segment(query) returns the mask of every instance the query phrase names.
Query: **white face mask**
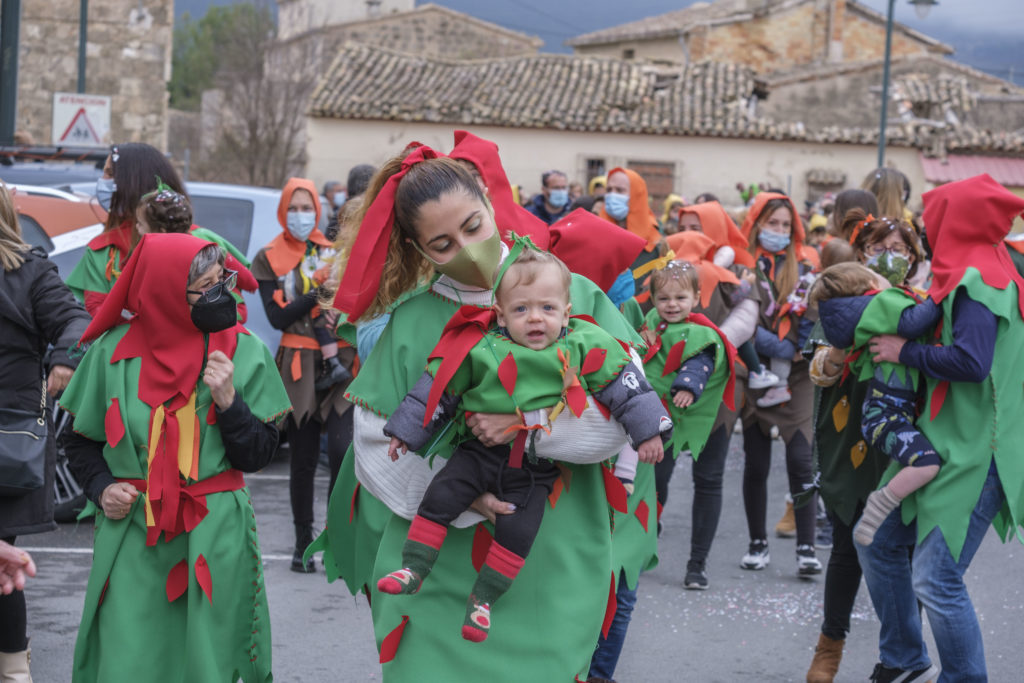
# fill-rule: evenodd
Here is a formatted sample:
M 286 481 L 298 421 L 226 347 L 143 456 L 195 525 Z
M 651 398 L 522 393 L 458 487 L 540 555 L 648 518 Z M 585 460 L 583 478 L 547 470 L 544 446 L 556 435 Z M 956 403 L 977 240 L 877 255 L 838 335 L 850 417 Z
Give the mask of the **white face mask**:
M 287 228 L 290 234 L 298 241 L 305 242 L 315 227 L 316 225 L 316 212 L 289 211 L 287 214 Z

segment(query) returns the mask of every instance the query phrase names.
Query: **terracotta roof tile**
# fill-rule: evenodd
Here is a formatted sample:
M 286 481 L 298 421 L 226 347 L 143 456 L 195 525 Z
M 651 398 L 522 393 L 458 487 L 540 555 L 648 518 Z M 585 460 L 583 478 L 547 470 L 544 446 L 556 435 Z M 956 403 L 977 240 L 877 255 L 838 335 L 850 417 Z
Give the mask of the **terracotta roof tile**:
M 708 62 L 683 66 L 655 66 L 608 58 L 561 55 L 535 55 L 471 61 L 458 61 L 421 57 L 358 44 L 344 45 L 314 92 L 309 109 L 310 116 L 328 118 L 435 122 L 462 126 L 485 125 L 579 131 L 786 140 L 831 143 L 876 144 L 878 129 L 830 127 L 809 132 L 801 122 L 778 122 L 750 115 L 749 101 L 757 86 L 753 71 L 741 65 Z M 891 125 L 887 135 L 892 146 L 912 146 L 938 156 L 953 151 L 1024 155 L 1024 135 L 1018 132 L 991 132 L 965 125 L 939 130 L 917 125 Z M 922 97 L 960 95 L 956 78 L 945 84 L 936 82 L 923 86 Z

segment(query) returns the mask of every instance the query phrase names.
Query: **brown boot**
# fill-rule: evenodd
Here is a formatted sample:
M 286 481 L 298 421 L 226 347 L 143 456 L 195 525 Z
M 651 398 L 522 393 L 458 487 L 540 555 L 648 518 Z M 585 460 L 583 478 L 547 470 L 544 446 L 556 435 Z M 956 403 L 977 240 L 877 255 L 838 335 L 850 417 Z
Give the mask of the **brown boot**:
M 796 537 L 796 526 L 794 509 L 794 505 L 792 501 L 787 501 L 785 510 L 783 515 L 780 519 L 775 528 L 776 536 L 784 538 Z
M 30 651 L 29 649 L 14 653 L 6 653 L 0 652 L 0 681 L 7 683 L 32 683 L 29 666 L 30 664 Z
M 838 671 L 843 651 L 844 640 L 834 640 L 821 633 L 813 659 L 806 678 L 807 683 L 832 683 Z

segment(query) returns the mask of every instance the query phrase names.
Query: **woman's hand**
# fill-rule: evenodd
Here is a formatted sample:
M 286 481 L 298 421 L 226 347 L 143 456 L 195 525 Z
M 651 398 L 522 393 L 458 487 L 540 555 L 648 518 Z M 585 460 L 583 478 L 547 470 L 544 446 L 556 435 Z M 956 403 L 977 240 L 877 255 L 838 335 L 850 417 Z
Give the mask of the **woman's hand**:
M 907 340 L 896 335 L 882 335 L 873 337 L 869 341 L 869 350 L 873 355 L 872 359 L 875 363 L 886 362 L 900 363 L 899 357 L 902 349 Z
M 471 429 L 474 435 L 484 446 L 491 447 L 508 443 L 514 439 L 515 431 L 508 431 L 509 427 L 520 424 L 520 418 L 514 414 L 503 414 L 473 413 L 466 421 L 467 426 Z
M 28 553 L 12 545 L 0 540 L 0 594 L 9 595 L 15 590 L 23 590 L 25 585 L 26 577 L 36 577 L 36 566 Z
M 47 383 L 47 393 L 52 396 L 55 396 L 66 388 L 73 374 L 74 370 L 68 366 L 60 365 L 54 365 L 49 372 Z
M 500 501 L 493 493 L 485 492 L 472 502 L 470 507 L 485 517 L 493 524 L 496 520 L 496 516 L 499 514 L 505 515 L 514 513 L 516 509 L 515 505 L 511 503 Z
M 203 381 L 210 389 L 212 397 L 218 408 L 225 410 L 231 406 L 235 396 L 235 391 L 233 385 L 233 363 L 222 351 L 216 350 L 209 354 L 203 377 Z
M 123 519 L 129 512 L 139 493 L 137 489 L 131 484 L 126 482 L 115 482 L 104 489 L 100 499 L 102 509 L 107 518 L 114 520 Z
M 664 456 L 664 450 L 661 438 L 660 436 L 655 436 L 641 443 L 637 448 L 638 460 L 643 463 L 651 464 L 655 464 L 661 461 Z

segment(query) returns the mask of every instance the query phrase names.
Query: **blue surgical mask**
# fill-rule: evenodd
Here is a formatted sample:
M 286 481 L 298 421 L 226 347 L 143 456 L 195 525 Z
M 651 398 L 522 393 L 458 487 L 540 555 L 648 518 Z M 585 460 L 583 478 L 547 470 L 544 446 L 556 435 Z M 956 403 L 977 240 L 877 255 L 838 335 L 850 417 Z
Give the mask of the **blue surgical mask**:
M 549 193 L 547 201 L 550 205 L 559 208 L 564 207 L 568 202 L 569 197 L 568 190 L 560 189 L 551 189 Z
M 343 206 L 346 201 L 347 197 L 346 192 L 342 191 L 337 191 L 332 198 L 332 202 L 335 208 L 339 208 Z
M 622 220 L 629 214 L 629 199 L 628 195 L 610 192 L 605 194 L 604 199 L 606 212 L 616 220 Z
M 767 231 L 761 231 L 758 235 L 758 240 L 762 248 L 772 253 L 780 252 L 786 249 L 789 245 L 791 240 L 790 236 Z
M 290 234 L 298 241 L 305 242 L 313 230 L 316 225 L 316 212 L 311 212 L 289 211 L 287 214 L 287 228 Z
M 101 177 L 97 180 L 95 194 L 98 202 L 104 210 L 109 212 L 111 207 L 112 195 L 116 192 L 117 188 L 114 179 Z

